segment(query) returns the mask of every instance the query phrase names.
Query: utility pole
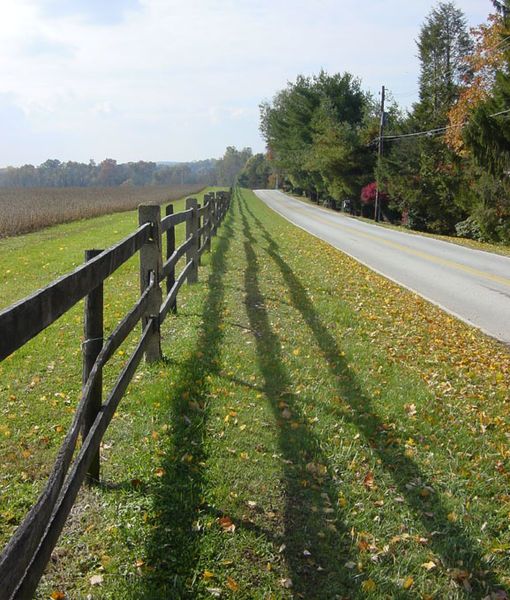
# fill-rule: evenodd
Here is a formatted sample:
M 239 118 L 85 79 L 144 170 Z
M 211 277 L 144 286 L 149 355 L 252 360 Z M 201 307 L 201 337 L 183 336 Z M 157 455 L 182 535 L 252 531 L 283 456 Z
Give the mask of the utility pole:
M 380 124 L 378 144 L 378 165 L 379 167 L 383 154 L 383 136 L 385 120 L 384 103 L 385 105 L 385 86 L 382 86 L 381 101 L 381 111 Z M 381 218 L 381 206 L 380 195 L 379 182 L 377 177 L 376 186 L 377 184 L 376 193 L 374 215 L 374 221 L 379 222 Z

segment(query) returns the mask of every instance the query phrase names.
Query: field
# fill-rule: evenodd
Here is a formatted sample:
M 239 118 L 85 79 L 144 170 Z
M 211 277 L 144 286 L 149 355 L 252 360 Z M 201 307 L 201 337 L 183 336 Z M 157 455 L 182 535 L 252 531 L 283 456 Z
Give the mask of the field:
M 204 188 L 200 185 L 174 185 L 170 186 L 120 187 L 43 188 L 0 188 L 0 238 L 34 231 L 57 224 L 95 217 L 100 215 L 132 210 L 142 203 L 154 202 L 160 204 L 195 194 Z
M 102 450 L 102 485 L 82 490 L 35 597 L 104 600 L 233 598 L 237 600 L 345 599 L 504 600 L 510 589 L 510 419 L 510 352 L 505 347 L 282 220 L 250 193 L 236 192 L 233 205 L 208 254 L 204 254 L 199 283 L 184 287 L 178 301 L 179 313 L 163 324 L 163 362 L 140 368 L 105 437 Z M 35 499 L 80 393 L 80 306 L 0 365 L 0 542 L 5 542 Z M 12 302 L 52 272 L 62 274 L 83 257 L 83 248 L 112 243 L 136 225 L 136 214 L 125 213 L 57 227 L 23 237 L 0 240 L 0 276 Z M 108 329 L 137 294 L 136 264 L 129 264 L 106 285 Z M 106 385 L 134 341 L 129 339 L 106 372 Z

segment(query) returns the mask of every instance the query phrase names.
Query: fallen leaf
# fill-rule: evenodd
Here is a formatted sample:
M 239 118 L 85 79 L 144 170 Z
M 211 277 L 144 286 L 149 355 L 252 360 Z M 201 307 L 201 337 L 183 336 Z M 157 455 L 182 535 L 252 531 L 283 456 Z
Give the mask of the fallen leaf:
M 293 586 L 292 580 L 290 578 L 280 579 L 280 585 L 285 588 L 288 589 L 292 588 Z
M 404 409 L 409 417 L 411 417 L 415 416 L 417 412 L 415 404 L 411 404 L 409 405 L 405 404 L 404 407 Z
M 91 577 L 89 581 L 91 586 L 97 586 L 103 583 L 103 576 L 101 575 L 95 575 Z
M 414 579 L 411 577 L 407 577 L 403 583 L 403 587 L 407 590 L 411 588 L 414 582 Z
M 217 519 L 224 533 L 225 532 L 232 532 L 232 534 L 235 530 L 235 525 L 228 516 L 224 517 L 221 517 Z
M 368 592 L 372 592 L 376 590 L 376 585 L 374 581 L 370 578 L 369 579 L 362 582 L 362 586 L 363 590 Z
M 422 563 L 422 565 L 421 566 L 425 568 L 428 571 L 430 571 L 436 568 L 438 566 L 433 561 L 429 561 L 429 562 Z
M 215 574 L 208 570 L 205 570 L 202 575 L 202 578 L 206 581 L 210 581 L 210 580 L 215 578 Z
M 374 487 L 374 476 L 372 472 L 368 471 L 364 478 L 363 485 L 365 488 L 370 489 Z
M 64 600 L 65 596 L 63 592 L 57 591 L 52 591 L 50 598 L 53 600 Z
M 227 576 L 227 580 L 226 587 L 233 591 L 236 591 L 240 589 L 240 585 L 232 578 L 229 576 Z

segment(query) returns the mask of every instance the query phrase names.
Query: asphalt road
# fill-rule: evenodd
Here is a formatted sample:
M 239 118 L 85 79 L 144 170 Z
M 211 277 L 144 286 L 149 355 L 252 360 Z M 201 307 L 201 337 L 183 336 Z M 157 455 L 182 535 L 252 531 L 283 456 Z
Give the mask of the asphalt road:
M 323 209 L 294 199 L 276 190 L 256 190 L 256 195 L 275 211 L 299 227 L 329 243 L 375 271 L 413 291 L 460 319 L 505 343 L 510 345 L 510 258 L 469 248 L 419 235 L 402 232 L 361 221 L 343 214 Z

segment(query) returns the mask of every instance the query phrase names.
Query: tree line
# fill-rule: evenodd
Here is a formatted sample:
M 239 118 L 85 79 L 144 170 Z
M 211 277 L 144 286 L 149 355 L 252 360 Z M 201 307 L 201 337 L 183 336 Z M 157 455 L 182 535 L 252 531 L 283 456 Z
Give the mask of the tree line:
M 495 8 L 485 24 L 468 31 L 465 16 L 452 2 L 441 2 L 427 15 L 416 41 L 420 63 L 419 100 L 406 112 L 390 97 L 383 114 L 378 100 L 362 89 L 360 80 L 350 73 L 330 75 L 324 71 L 312 76 L 300 76 L 260 106 L 260 129 L 267 146 L 267 154 L 253 156 L 240 175 L 246 182 L 258 174 L 270 185 L 278 177 L 280 185 L 320 203 L 366 216 L 375 216 L 374 203 L 378 191 L 383 219 L 404 224 L 412 229 L 510 244 L 510 0 L 493 1 Z M 378 154 L 381 118 L 383 119 L 382 156 Z
M 83 163 L 72 161 L 62 162 L 56 159 L 49 159 L 38 166 L 27 164 L 20 167 L 8 167 L 0 170 L 0 186 L 9 187 L 64 187 L 115 186 L 180 185 L 231 186 L 236 177 L 253 153 L 249 147 L 239 150 L 232 146 L 228 146 L 222 158 L 180 163 L 160 163 L 143 161 L 120 163 L 113 159 L 107 158 L 98 164 L 93 160 Z

